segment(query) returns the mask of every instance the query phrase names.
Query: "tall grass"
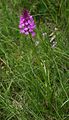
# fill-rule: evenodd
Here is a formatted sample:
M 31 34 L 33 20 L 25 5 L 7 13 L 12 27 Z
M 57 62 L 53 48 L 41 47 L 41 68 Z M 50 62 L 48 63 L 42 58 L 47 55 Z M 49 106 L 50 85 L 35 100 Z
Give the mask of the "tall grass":
M 10 0 L 10 2 L 7 0 L 0 0 L 0 119 L 3 120 L 69 120 L 69 112 L 68 114 L 69 108 L 69 69 L 68 71 L 69 65 L 69 50 L 68 41 L 69 33 L 68 35 L 69 27 L 69 18 L 68 14 L 69 8 L 69 4 L 68 0 L 41 0 L 39 1 L 33 0 L 28 1 L 28 0 L 23 1 L 19 0 Z M 23 8 L 27 8 L 31 13 L 34 17 L 36 24 L 36 35 L 34 39 L 29 36 L 20 35 L 18 27 L 19 21 L 19 17 Z M 53 41 L 56 42 L 56 46 L 53 47 L 54 44 Z M 52 40 L 54 36 L 55 34 L 55 36 L 54 40 Z

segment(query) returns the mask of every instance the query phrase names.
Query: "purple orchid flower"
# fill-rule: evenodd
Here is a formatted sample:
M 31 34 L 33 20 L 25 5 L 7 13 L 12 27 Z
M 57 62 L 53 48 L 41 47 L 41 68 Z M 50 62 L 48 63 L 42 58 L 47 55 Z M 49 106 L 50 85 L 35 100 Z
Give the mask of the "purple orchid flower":
M 22 15 L 20 16 L 20 20 L 19 25 L 20 33 L 21 33 L 26 35 L 31 34 L 33 38 L 35 35 L 34 28 L 35 30 L 36 26 L 33 18 L 28 11 L 29 10 L 24 10 Z

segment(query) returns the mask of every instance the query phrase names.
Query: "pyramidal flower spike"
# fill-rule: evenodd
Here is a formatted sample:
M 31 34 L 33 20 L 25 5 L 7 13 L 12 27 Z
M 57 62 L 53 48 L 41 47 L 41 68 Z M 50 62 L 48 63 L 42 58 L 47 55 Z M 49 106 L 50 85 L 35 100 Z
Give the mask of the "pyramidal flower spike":
M 21 33 L 26 35 L 31 34 L 33 38 L 35 35 L 34 28 L 35 30 L 36 26 L 33 18 L 28 11 L 29 10 L 24 10 L 21 16 L 20 15 L 20 20 L 19 25 L 20 33 Z

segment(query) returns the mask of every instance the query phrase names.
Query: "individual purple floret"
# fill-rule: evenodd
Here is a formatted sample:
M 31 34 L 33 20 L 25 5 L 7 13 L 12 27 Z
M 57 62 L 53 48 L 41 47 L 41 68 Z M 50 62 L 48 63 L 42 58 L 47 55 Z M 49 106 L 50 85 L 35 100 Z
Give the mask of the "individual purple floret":
M 36 36 L 35 35 L 34 29 L 36 28 L 36 25 L 35 25 L 33 17 L 32 17 L 28 11 L 29 10 L 24 10 L 22 15 L 20 16 L 20 20 L 19 25 L 20 33 L 22 33 L 26 35 L 31 34 L 32 34 L 32 37 Z

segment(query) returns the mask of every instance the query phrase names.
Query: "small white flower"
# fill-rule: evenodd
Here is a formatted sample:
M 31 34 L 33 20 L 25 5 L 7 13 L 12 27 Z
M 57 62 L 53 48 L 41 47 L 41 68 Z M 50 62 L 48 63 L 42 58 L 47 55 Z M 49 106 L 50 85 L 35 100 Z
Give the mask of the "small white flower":
M 54 41 L 52 47 L 52 48 L 56 48 L 55 47 L 57 43 L 57 42 Z
M 46 31 L 45 33 L 42 33 L 43 36 L 47 35 Z
M 57 31 L 59 29 L 55 27 L 55 31 Z
M 35 46 L 38 46 L 39 45 L 39 41 L 36 41 L 35 44 Z

